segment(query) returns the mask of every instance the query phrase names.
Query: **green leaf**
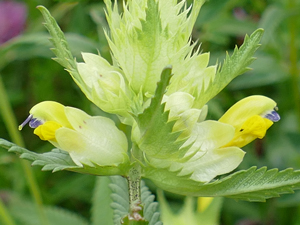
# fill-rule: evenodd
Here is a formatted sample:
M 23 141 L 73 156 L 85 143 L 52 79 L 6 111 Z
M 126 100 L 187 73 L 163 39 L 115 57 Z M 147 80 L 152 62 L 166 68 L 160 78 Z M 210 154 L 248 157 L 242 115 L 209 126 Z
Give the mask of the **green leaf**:
M 143 91 L 144 93 L 148 92 L 153 94 L 159 73 L 162 67 L 168 64 L 167 62 L 163 62 L 166 64 L 160 64 L 168 58 L 162 53 L 166 50 L 162 49 L 165 47 L 164 42 L 165 38 L 165 34 L 163 33 L 161 17 L 159 7 L 159 2 L 147 0 L 147 6 L 145 10 L 145 19 L 140 19 L 141 28 L 135 28 L 137 36 L 136 44 L 137 43 L 138 53 L 142 59 L 143 67 L 135 61 L 137 57 L 134 58 L 134 64 L 141 67 L 133 73 L 132 81 L 132 85 L 134 90 L 138 90 L 140 87 L 140 83 L 136 82 L 140 80 L 142 76 L 144 79 L 143 84 Z M 141 70 L 140 74 L 136 71 Z M 157 69 L 159 71 L 157 74 Z M 141 76 L 141 73 L 144 74 Z
M 126 179 L 122 177 L 118 176 L 114 176 L 110 177 L 111 182 L 109 186 L 112 192 L 111 197 L 113 201 L 111 204 L 111 208 L 112 207 L 114 212 L 114 216 L 113 220 L 115 225 L 121 225 L 121 221 L 129 214 L 129 200 L 128 185 Z
M 117 166 L 104 166 L 102 167 L 98 165 L 94 164 L 94 167 L 83 164 L 83 167 L 77 166 L 72 160 L 68 152 L 58 149 L 53 149 L 52 151 L 44 153 L 38 153 L 32 152 L 26 149 L 0 138 L 0 146 L 6 149 L 10 152 L 14 152 L 15 153 L 20 154 L 20 158 L 26 159 L 33 162 L 32 165 L 43 166 L 42 170 L 45 171 L 51 170 L 54 172 L 65 170 L 76 172 L 89 174 L 96 175 L 114 175 L 118 174 L 125 175 L 127 172 L 128 167 L 121 164 Z
M 170 66 L 167 66 L 162 72 L 161 77 L 161 81 L 157 83 L 157 88 L 154 96 L 151 100 L 150 106 L 141 114 L 137 118 L 138 125 L 141 133 L 141 137 L 138 143 L 138 147 L 149 156 L 153 156 L 159 158 L 166 158 L 177 157 L 181 154 L 184 155 L 187 149 L 186 148 L 179 150 L 185 140 L 177 141 L 178 138 L 181 132 L 172 132 L 173 127 L 176 121 L 168 121 L 169 112 L 164 112 L 165 104 L 161 103 L 167 87 L 169 85 L 170 79 L 172 75 L 171 72 L 172 70 Z
M 200 94 L 199 101 L 197 107 L 200 108 L 216 95 L 236 77 L 241 74 L 249 70 L 248 66 L 252 63 L 255 58 L 253 56 L 256 50 L 258 49 L 260 40 L 261 40 L 263 33 L 263 29 L 258 29 L 250 35 L 250 37 L 246 35 L 243 45 L 240 48 L 236 47 L 232 55 L 230 56 L 227 54 L 223 64 L 219 69 L 213 81 L 209 86 L 207 90 Z
M 159 187 L 165 190 L 179 194 L 185 195 L 202 196 L 210 196 L 215 197 L 222 196 L 237 199 L 251 201 L 264 201 L 269 198 L 275 197 L 279 197 L 280 194 L 293 193 L 293 190 L 300 189 L 300 171 L 294 171 L 293 169 L 289 168 L 279 172 L 278 169 L 267 170 L 266 166 L 256 170 L 255 166 L 247 170 L 243 170 L 227 176 L 219 180 L 213 181 L 209 183 L 202 183 L 191 180 L 188 176 L 179 176 L 177 175 L 179 171 L 175 172 L 171 172 L 166 169 L 156 169 L 148 167 L 149 168 L 145 168 L 145 177 L 150 179 Z M 160 176 L 155 175 L 159 172 Z
M 13 217 L 21 223 L 17 224 L 28 225 L 40 225 L 41 223 L 39 215 L 35 204 L 19 197 L 14 195 L 10 195 L 8 204 L 8 208 Z M 61 208 L 53 207 L 44 207 L 44 211 L 48 221 L 50 225 L 66 224 L 79 225 L 89 225 L 88 221 L 75 213 L 65 210 Z
M 300 188 L 300 171 L 295 171 L 291 168 L 286 169 L 282 171 L 278 171 L 278 169 L 273 169 L 269 170 L 265 167 L 258 169 L 255 167 L 251 167 L 250 169 L 237 172 L 218 181 L 216 181 L 210 184 L 204 185 L 202 191 L 200 187 L 199 192 L 214 192 L 218 196 L 224 196 L 237 199 L 251 201 L 264 201 L 269 198 L 278 197 L 282 194 L 293 193 L 295 190 Z
M 155 196 L 152 194 L 151 193 L 148 188 L 142 180 L 141 185 L 141 197 L 142 203 L 144 207 L 144 217 L 148 222 L 149 220 L 149 225 L 162 225 L 162 223 L 160 220 L 160 213 L 158 209 L 158 203 L 156 202 L 154 202 Z
M 91 210 L 92 214 L 91 218 L 92 222 L 93 225 L 103 224 L 108 225 L 114 225 L 113 218 L 113 209 L 109 206 L 112 202 L 112 200 L 110 196 L 112 192 L 109 186 L 111 182 L 109 177 L 98 177 L 96 183 L 93 196 L 92 203 L 92 208 Z
M 57 57 L 55 60 L 69 71 L 70 74 L 78 86 L 83 90 L 83 85 L 87 88 L 79 73 L 78 72 L 77 68 L 76 61 L 72 55 L 64 34 L 61 30 L 56 21 L 51 15 L 49 11 L 45 8 L 45 7 L 41 6 L 36 7 L 40 10 L 44 18 L 45 22 L 45 26 L 48 30 L 52 38 L 50 39 L 53 44 L 55 48 L 51 49 Z M 88 96 L 88 92 L 84 93 Z
M 52 49 L 55 54 L 57 57 L 55 60 L 57 61 L 63 66 L 68 69 L 76 69 L 76 64 L 74 59 L 72 55 L 67 42 L 64 34 L 61 30 L 56 21 L 51 15 L 49 11 L 45 8 L 45 7 L 41 6 L 36 7 L 40 10 L 44 18 L 45 22 L 45 26 L 48 30 L 52 38 L 50 39 L 52 43 L 53 43 L 55 47 L 56 48 Z
M 128 184 L 125 178 L 117 176 L 110 177 L 111 182 L 109 186 L 112 192 L 111 197 L 114 202 L 110 204 L 114 211 L 114 225 L 121 225 L 121 221 L 123 220 L 125 224 L 135 224 L 140 225 L 144 224 L 155 225 L 163 225 L 159 220 L 158 203 L 154 201 L 155 196 L 150 193 L 149 189 L 145 186 L 144 182 L 141 182 L 141 199 L 143 207 L 143 214 L 146 221 L 128 221 L 128 215 L 130 210 L 129 201 Z
M 197 182 L 193 180 L 190 179 L 190 175 L 182 176 L 178 175 L 181 170 L 176 171 L 172 172 L 167 168 L 156 168 L 149 165 L 146 167 L 144 167 L 143 174 L 144 177 L 151 180 L 155 185 L 163 190 L 164 190 L 178 194 L 185 195 L 190 195 L 192 191 L 198 190 L 201 185 L 203 185 L 203 183 Z

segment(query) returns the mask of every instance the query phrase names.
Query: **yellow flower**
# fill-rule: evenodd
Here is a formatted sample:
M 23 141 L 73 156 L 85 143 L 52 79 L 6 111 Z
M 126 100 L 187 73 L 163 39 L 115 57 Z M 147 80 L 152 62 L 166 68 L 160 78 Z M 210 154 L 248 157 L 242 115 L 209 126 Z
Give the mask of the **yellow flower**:
M 30 127 L 35 128 L 34 133 L 42 140 L 48 141 L 56 147 L 68 152 L 75 163 L 81 167 L 83 163 L 90 166 L 97 164 L 101 166 L 114 165 L 120 164 L 128 158 L 127 153 L 127 148 L 128 146 L 126 137 L 124 133 L 117 129 L 113 121 L 107 118 L 99 116 L 95 116 L 93 117 L 78 109 L 71 107 L 66 107 L 56 102 L 50 101 L 45 101 L 34 106 L 30 111 L 30 115 L 19 127 L 21 130 L 28 122 Z
M 28 123 L 31 128 L 35 128 L 34 133 L 35 134 L 40 137 L 41 140 L 51 141 L 55 141 L 55 133 L 58 128 L 65 127 L 72 128 L 72 127 L 67 118 L 65 114 L 65 107 L 57 102 L 49 101 L 45 101 L 36 105 L 30 110 L 30 114 L 28 118 L 19 126 L 19 131 Z
M 271 99 L 264 96 L 254 95 L 255 96 L 250 96 L 241 100 L 232 106 L 219 120 L 219 122 L 226 123 L 232 125 L 235 129 L 235 133 L 233 139 L 223 147 L 232 146 L 243 147 L 257 138 L 262 139 L 265 135 L 268 128 L 272 126 L 274 122 L 280 121 L 280 116 L 275 110 L 277 109 L 276 102 Z

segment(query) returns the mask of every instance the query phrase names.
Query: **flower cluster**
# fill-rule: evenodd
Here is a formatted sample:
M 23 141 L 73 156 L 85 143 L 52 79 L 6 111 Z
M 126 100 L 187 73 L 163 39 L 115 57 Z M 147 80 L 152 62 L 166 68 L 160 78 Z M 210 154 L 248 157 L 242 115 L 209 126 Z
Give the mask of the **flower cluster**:
M 139 163 L 142 167 L 163 170 L 182 176 L 189 175 L 191 180 L 202 183 L 211 181 L 214 177 L 232 171 L 241 163 L 245 153 L 240 148 L 257 138 L 263 138 L 271 125 L 280 119 L 276 111 L 276 104 L 272 99 L 262 96 L 251 96 L 241 100 L 230 108 L 218 121 L 206 120 L 207 108 L 206 103 L 219 92 L 224 82 L 230 83 L 230 79 L 220 77 L 217 65 L 209 66 L 209 53 L 200 53 L 200 49 L 194 49 L 197 43 L 191 41 L 191 32 L 204 0 L 194 0 L 193 7 L 186 7 L 186 0 L 178 1 L 131 0 L 123 4 L 123 12 L 120 14 L 118 7 L 109 0 L 105 0 L 107 21 L 110 29 L 105 32 L 112 53 L 113 63 L 112 65 L 99 54 L 82 53 L 84 61 L 75 65 L 80 78 L 75 81 L 89 99 L 103 111 L 117 115 L 121 122 L 132 127 L 130 144 L 123 132 L 117 128 L 112 120 L 98 116 L 90 116 L 78 109 L 67 107 L 55 102 L 42 102 L 33 107 L 28 118 L 20 127 L 21 128 L 28 122 L 31 127 L 35 128 L 34 133 L 42 139 L 50 142 L 58 148 L 67 151 L 78 166 L 88 165 L 93 166 L 97 165 L 109 170 L 111 166 L 126 165 L 129 169 L 134 163 Z M 164 88 L 160 90 L 159 82 L 164 79 L 164 68 L 171 68 L 167 65 L 172 65 L 172 75 Z M 142 157 L 138 157 L 129 150 L 128 145 L 141 153 Z M 155 181 L 156 177 L 151 175 L 151 179 Z M 146 178 L 147 173 L 142 173 Z

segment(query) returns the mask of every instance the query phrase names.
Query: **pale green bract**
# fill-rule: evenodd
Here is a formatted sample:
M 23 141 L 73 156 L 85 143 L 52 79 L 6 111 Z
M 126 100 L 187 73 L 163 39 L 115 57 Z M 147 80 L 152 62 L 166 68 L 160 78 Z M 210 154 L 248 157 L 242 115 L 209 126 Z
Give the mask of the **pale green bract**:
M 138 166 L 139 176 L 149 178 L 158 186 L 177 193 L 190 194 L 201 196 L 201 186 L 205 192 L 205 188 L 217 176 L 233 171 L 242 162 L 245 152 L 239 148 L 249 143 L 245 136 L 252 135 L 251 139 L 262 138 L 278 114 L 272 109 L 277 104 L 272 100 L 262 96 L 249 97 L 247 101 L 237 104 L 219 121 L 205 120 L 208 110 L 206 103 L 217 94 L 233 79 L 247 70 L 249 65 L 253 60 L 253 55 L 258 47 L 263 32 L 260 28 L 249 37 L 247 35 L 244 43 L 240 48 L 236 48 L 231 56 L 227 56 L 222 66 L 209 66 L 209 53 L 201 53 L 196 42 L 191 41 L 192 29 L 204 0 L 194 0 L 192 6 L 187 7 L 186 1 L 130 0 L 123 4 L 123 12 L 119 12 L 119 6 L 109 0 L 105 0 L 106 8 L 106 15 L 109 27 L 105 32 L 112 55 L 112 65 L 101 56 L 89 53 L 82 53 L 84 62 L 76 62 L 73 57 L 63 34 L 54 19 L 44 7 L 39 7 L 45 19 L 47 28 L 51 34 L 57 61 L 65 67 L 87 98 L 104 111 L 118 116 L 121 122 L 131 127 L 131 133 L 125 137 L 124 133 L 116 127 L 111 119 L 100 117 L 91 117 L 80 111 L 63 106 L 67 119 L 55 116 L 42 119 L 41 115 L 49 111 L 49 107 L 40 107 L 32 112 L 30 119 L 38 120 L 36 133 L 61 149 L 68 152 L 74 163 L 54 163 L 48 159 L 48 154 L 66 160 L 67 155 L 59 150 L 40 156 L 23 149 L 15 150 L 13 145 L 4 143 L 6 148 L 23 154 L 22 156 L 55 171 L 63 169 L 97 175 L 120 175 L 130 178 L 130 172 Z M 256 108 L 251 115 L 240 113 L 245 108 Z M 217 187 L 206 195 L 213 195 L 219 191 Z M 237 119 L 244 122 L 241 126 L 233 123 Z M 241 133 L 240 127 L 245 127 L 248 133 Z M 226 195 L 240 195 L 238 191 Z M 255 118 L 259 118 L 262 123 L 256 123 Z M 221 181 L 219 187 L 224 188 Z M 63 126 L 69 123 L 71 127 Z
M 118 6 L 112 6 L 111 1 L 107 0 L 105 3 L 107 7 L 107 19 L 109 24 L 110 30 L 105 32 L 116 64 L 121 67 L 132 90 L 137 94 L 141 92 L 144 96 L 149 97 L 153 96 L 156 88 L 156 84 L 160 79 L 160 73 L 166 65 L 172 65 L 174 74 L 174 84 L 175 86 L 171 92 L 174 92 L 184 88 L 191 80 L 190 76 L 204 79 L 203 76 L 198 76 L 203 74 L 208 61 L 208 55 L 198 56 L 198 52 L 192 54 L 195 44 L 190 46 L 190 40 L 191 32 L 200 8 L 204 1 L 200 0 L 194 1 L 193 8 L 186 8 L 186 2 L 182 1 L 177 4 L 177 1 L 128 1 L 128 4 L 123 7 L 124 11 L 122 15 L 118 12 Z M 186 84 L 182 84 L 182 88 L 175 82 L 184 77 Z M 205 79 L 209 79 L 208 75 L 212 75 L 207 73 Z
M 236 147 L 232 147 L 222 148 L 222 146 L 228 143 L 234 136 L 234 129 L 232 126 L 214 121 L 204 121 L 196 124 L 189 139 L 185 142 L 184 146 L 192 144 L 192 145 L 187 154 L 197 152 L 194 156 L 187 161 L 183 163 L 172 160 L 164 159 L 157 159 L 150 157 L 148 159 L 150 164 L 157 168 L 166 168 L 174 172 L 179 171 L 178 176 L 191 175 L 192 180 L 203 182 L 208 182 L 216 176 L 230 172 L 238 166 L 242 160 L 245 153 L 240 149 Z
M 142 112 L 149 104 L 149 98 L 153 97 L 161 72 L 165 66 L 172 65 L 174 75 L 167 90 L 168 95 L 181 91 L 189 94 L 198 100 L 200 93 L 206 90 L 216 74 L 216 66 L 207 67 L 209 59 L 209 53 L 199 54 L 200 50 L 194 51 L 196 43 L 192 44 L 190 40 L 191 32 L 200 8 L 205 1 L 201 0 L 194 1 L 193 7 L 186 8 L 186 1 L 181 1 L 178 5 L 176 1 L 128 1 L 128 3 L 123 5 L 124 11 L 122 15 L 118 12 L 118 6 L 112 5 L 111 1 L 104 1 L 107 7 L 106 12 L 110 30 L 105 32 L 112 54 L 114 66 L 109 65 L 107 61 L 102 57 L 91 54 L 83 53 L 84 63 L 77 64 L 79 74 L 80 74 L 84 83 L 81 87 L 88 87 L 83 89 L 83 93 L 92 92 L 86 96 L 104 111 L 120 115 L 123 121 L 131 120 L 130 115 L 137 115 Z

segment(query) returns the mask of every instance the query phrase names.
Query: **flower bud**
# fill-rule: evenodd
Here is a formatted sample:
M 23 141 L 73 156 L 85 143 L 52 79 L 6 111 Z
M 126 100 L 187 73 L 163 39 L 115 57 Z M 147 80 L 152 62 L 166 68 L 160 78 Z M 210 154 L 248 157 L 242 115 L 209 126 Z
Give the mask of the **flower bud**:
M 127 85 L 123 76 L 122 71 L 115 67 L 110 65 L 105 59 L 100 56 L 94 54 L 88 53 L 82 53 L 83 58 L 86 63 L 78 63 L 77 65 L 79 73 L 87 86 L 91 91 L 91 99 L 89 99 L 104 111 L 110 113 L 114 113 L 123 116 L 127 117 L 129 112 L 131 111 L 130 102 L 130 98 L 131 92 L 127 89 Z

